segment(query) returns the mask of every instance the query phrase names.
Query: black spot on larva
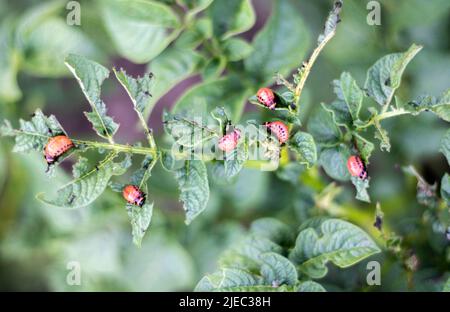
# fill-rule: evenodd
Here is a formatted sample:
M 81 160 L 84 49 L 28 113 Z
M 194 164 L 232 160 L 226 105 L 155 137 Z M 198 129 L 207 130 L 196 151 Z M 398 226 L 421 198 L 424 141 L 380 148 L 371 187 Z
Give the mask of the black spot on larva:
M 151 71 L 148 75 L 149 78 L 153 78 L 154 76 L 154 75 Z
M 386 87 L 387 86 L 390 86 L 391 84 L 391 79 L 389 78 L 387 79 L 386 79 L 384 83 Z
M 99 168 L 96 164 L 95 169 L 97 172 L 99 169 Z

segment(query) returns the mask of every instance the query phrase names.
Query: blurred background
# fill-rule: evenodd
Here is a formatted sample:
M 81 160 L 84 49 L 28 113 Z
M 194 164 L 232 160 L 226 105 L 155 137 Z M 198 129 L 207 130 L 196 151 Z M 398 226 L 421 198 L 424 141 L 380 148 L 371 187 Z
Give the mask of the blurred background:
M 172 175 L 157 166 L 150 181 L 150 193 L 156 204 L 152 224 L 139 250 L 131 242 L 130 224 L 120 195 L 108 190 L 89 207 L 71 211 L 46 206 L 35 200 L 35 194 L 61 185 L 70 178 L 70 161 L 64 164 L 53 180 L 46 177 L 43 157 L 40 153 L 26 155 L 11 153 L 13 140 L 1 137 L 0 142 L 0 290 L 41 291 L 168 291 L 191 290 L 204 274 L 215 271 L 217 259 L 223 251 L 244 236 L 249 223 L 260 217 L 276 217 L 295 227 L 309 215 L 313 215 L 317 205 L 310 189 L 284 181 L 278 174 L 245 169 L 232 185 L 211 184 L 211 194 L 207 209 L 189 226 L 184 225 L 184 213 L 178 199 L 178 189 Z M 171 61 L 169 52 L 174 42 L 158 49 L 152 46 L 152 36 L 145 33 L 145 25 L 127 21 L 126 12 L 109 12 L 104 1 L 79 1 L 81 9 L 81 26 L 66 24 L 68 1 L 0 0 L 0 119 L 8 118 L 16 125 L 19 118 L 27 119 L 37 107 L 56 116 L 71 137 L 97 139 L 83 113 L 89 107 L 78 85 L 65 68 L 63 58 L 70 52 L 86 56 L 108 67 L 124 67 L 129 74 L 138 75 L 150 70 L 155 71 L 156 80 L 163 64 L 176 74 L 179 64 Z M 430 114 L 423 114 L 418 117 L 402 117 L 385 123 L 391 135 L 392 147 L 390 154 L 376 150 L 370 166 L 372 199 L 381 202 L 388 227 L 404 238 L 404 243 L 418 258 L 418 268 L 410 284 L 402 264 L 388 251 L 376 257 L 382 264 L 382 286 L 368 287 L 365 282 L 365 263 L 345 270 L 332 269 L 323 284 L 328 290 L 344 291 L 437 290 L 438 281 L 450 268 L 449 244 L 433 223 L 433 212 L 416 201 L 416 180 L 402 173 L 401 166 L 413 165 L 430 184 L 440 181 L 445 172 L 450 172 L 447 162 L 439 151 L 439 142 L 449 126 Z M 414 42 L 425 46 L 407 69 L 398 95 L 406 101 L 425 93 L 437 95 L 450 87 L 450 4 L 448 0 L 381 0 L 381 26 L 367 25 L 367 1 L 346 0 L 337 34 L 321 55 L 307 82 L 304 121 L 321 102 L 329 103 L 334 98 L 331 81 L 347 70 L 363 85 L 366 71 L 377 59 L 388 53 L 404 51 Z M 209 72 L 217 57 L 204 52 L 206 44 L 196 49 L 205 58 L 200 62 L 185 61 L 187 68 L 181 76 L 166 75 L 167 80 L 154 95 L 156 106 L 148 120 L 159 141 L 164 141 L 161 117 L 163 109 L 170 109 L 189 88 L 212 78 Z M 278 0 L 291 1 L 304 29 L 287 29 L 277 47 L 289 46 L 290 38 L 302 32 L 303 55 L 297 55 L 299 65 L 314 47 L 316 37 L 321 31 L 332 1 Z M 108 79 L 103 87 L 102 96 L 112 117 L 121 124 L 116 142 L 131 143 L 144 139 L 127 94 L 114 79 Z M 350 213 L 341 215 L 377 236 L 372 227 L 375 205 L 354 201 L 352 187 L 343 183 L 335 201 Z M 237 36 L 251 43 L 270 16 L 275 0 L 252 0 L 256 20 L 250 29 Z M 81 263 L 81 285 L 71 286 L 65 282 L 70 260 Z M 318 168 L 304 179 L 314 179 L 315 191 L 323 189 L 331 180 Z M 223 64 L 223 74 L 242 72 L 241 61 Z M 221 29 L 214 10 L 207 10 L 199 14 Z M 163 0 L 179 14 L 183 16 L 185 8 L 170 0 Z M 245 114 L 258 116 L 258 110 L 247 104 Z M 125 31 L 132 24 L 135 30 Z

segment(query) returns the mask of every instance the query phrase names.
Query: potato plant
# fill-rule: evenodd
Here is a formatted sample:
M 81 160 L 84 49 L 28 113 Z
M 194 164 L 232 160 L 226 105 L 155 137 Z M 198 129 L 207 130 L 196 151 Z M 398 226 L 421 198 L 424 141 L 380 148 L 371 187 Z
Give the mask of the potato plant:
M 404 279 L 410 289 L 414 288 L 414 276 L 420 265 L 413 239 L 404 240 L 405 231 L 396 232 L 383 208 L 386 203 L 369 186 L 379 178 L 375 171 L 382 165 L 372 166 L 372 155 L 394 152 L 398 140 L 392 143 L 390 130 L 385 125 L 409 116 L 412 124 L 423 116 L 447 127 L 450 120 L 450 88 L 439 94 L 424 94 L 417 97 L 398 92 L 409 65 L 428 46 L 410 42 L 409 48 L 384 55 L 368 68 L 362 84 L 347 67 L 330 84 L 322 81 L 319 88 L 333 90 L 334 98 L 331 102 L 311 103 L 308 83 L 325 52 L 333 53 L 331 44 L 341 29 L 347 8 L 344 1 L 334 1 L 327 16 L 321 16 L 323 28 L 314 43 L 293 1 L 271 1 L 271 15 L 251 42 L 240 35 L 253 28 L 257 16 L 250 0 L 149 1 L 131 0 L 98 1 L 81 4 L 101 12 L 102 27 L 72 29 L 52 15 L 61 10 L 61 2 L 47 2 L 18 21 L 14 27 L 2 26 L 1 42 L 7 47 L 1 58 L 4 73 L 0 80 L 7 86 L 0 96 L 6 102 L 18 101 L 23 95 L 15 78 L 20 70 L 44 77 L 58 77 L 70 73 L 78 85 L 90 108 L 80 107 L 98 139 L 86 139 L 64 129 L 57 116 L 37 108 L 30 118 L 3 120 L 1 136 L 14 138 L 13 152 L 32 153 L 36 167 L 49 176 L 45 192 L 38 192 L 33 200 L 56 209 L 85 209 L 112 197 L 105 205 L 128 218 L 132 241 L 138 249 L 151 239 L 154 226 L 157 233 L 170 232 L 170 223 L 161 211 L 166 209 L 164 201 L 157 200 L 167 175 L 173 179 L 168 188 L 178 187 L 177 195 L 184 211 L 184 226 L 195 234 L 209 236 L 201 222 L 219 223 L 206 216 L 212 205 L 215 215 L 228 215 L 214 204 L 222 191 L 237 202 L 229 205 L 265 205 L 253 196 L 265 198 L 271 208 L 262 213 L 242 213 L 229 218 L 249 226 L 246 230 L 232 226 L 229 242 L 216 252 L 214 269 L 200 268 L 195 291 L 323 291 L 337 289 L 327 277 L 331 266 L 345 277 L 347 268 L 382 254 L 391 259 L 405 272 Z M 438 287 L 443 288 L 449 261 L 450 221 L 450 175 L 442 173 L 440 182 L 431 185 L 411 163 L 400 161 L 398 172 L 417 180 L 416 200 L 423 210 L 423 227 L 437 237 L 434 248 L 441 259 L 434 272 Z M 144 141 L 124 142 L 118 137 L 119 129 L 135 126 L 117 122 L 102 94 L 106 83 L 113 79 L 128 97 L 124 111 L 135 114 Z M 164 135 L 155 135 L 156 121 L 148 122 L 157 102 L 177 84 L 197 74 L 203 80 L 183 93 L 171 108 L 166 108 L 159 123 L 164 129 Z M 112 45 L 118 55 L 134 63 L 149 64 L 145 73 L 134 75 L 127 73 L 126 66 L 109 68 L 100 47 Z M 450 163 L 450 130 L 446 130 L 434 155 L 443 154 Z M 58 25 L 63 29 L 42 51 L 38 41 Z M 178 235 L 201 254 L 208 245 L 195 245 L 195 238 L 183 237 L 183 229 L 177 228 L 172 235 Z M 72 160 L 72 180 L 60 185 L 54 182 Z M 103 33 L 108 35 L 92 46 L 90 38 L 100 38 Z M 270 185 L 258 186 L 268 175 L 271 179 Z M 157 247 L 150 255 L 158 261 Z M 242 175 L 252 175 L 257 177 L 243 180 Z M 96 23 L 91 15 L 87 24 Z

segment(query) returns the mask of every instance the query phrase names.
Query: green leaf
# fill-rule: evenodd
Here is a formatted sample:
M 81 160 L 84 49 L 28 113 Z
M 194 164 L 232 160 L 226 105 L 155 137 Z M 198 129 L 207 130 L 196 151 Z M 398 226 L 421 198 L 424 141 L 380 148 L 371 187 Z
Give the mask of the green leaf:
M 188 11 L 187 15 L 193 16 L 209 7 L 214 0 L 176 0 L 176 2 L 180 5 L 185 7 Z
M 153 210 L 153 203 L 146 203 L 141 207 L 135 205 L 127 204 L 126 209 L 131 223 L 132 229 L 133 243 L 139 247 L 141 246 L 142 240 L 150 224 L 152 218 Z
M 357 194 L 356 195 L 356 199 L 369 203 L 371 202 L 370 199 L 367 189 L 369 188 L 369 180 L 368 178 L 364 179 L 360 179 L 359 177 L 351 177 L 351 180 L 356 189 Z
M 388 105 L 392 98 L 395 91 L 400 85 L 401 77 L 407 65 L 422 48 L 423 47 L 413 44 L 405 53 L 394 53 L 385 56 L 376 62 L 368 71 L 364 88 L 365 88 L 369 96 L 373 98 L 379 105 Z
M 333 121 L 331 114 L 325 110 L 319 109 L 314 112 L 309 121 L 307 127 L 307 131 L 313 136 L 315 140 L 318 144 L 327 145 L 336 145 L 340 141 L 342 134 L 340 130 Z
M 80 156 L 77 162 L 73 165 L 72 170 L 73 177 L 77 179 L 81 177 L 89 172 L 89 163 L 87 158 L 83 157 Z
M 101 1 L 101 11 L 104 24 L 110 36 L 120 55 L 136 63 L 146 63 L 162 52 L 178 35 L 178 30 L 180 23 L 178 16 L 167 5 L 154 1 L 132 0 L 110 0 L 106 1 Z M 169 33 L 169 29 L 174 29 L 170 32 Z
M 374 144 L 366 139 L 355 132 L 352 134 L 357 148 L 359 152 L 360 156 L 366 165 L 370 163 L 369 160 L 374 149 Z
M 298 286 L 297 291 L 298 292 L 326 292 L 325 288 L 323 286 L 316 282 L 312 281 L 305 281 L 307 282 L 303 282 Z
M 441 141 L 440 147 L 439 151 L 444 154 L 444 155 L 446 158 L 448 163 L 450 164 L 450 129 L 449 129 L 444 136 Z
M 295 185 L 299 182 L 299 178 L 304 171 L 307 170 L 305 166 L 299 163 L 295 162 L 290 162 L 287 164 L 282 166 L 275 172 L 278 178 L 282 180 L 290 183 L 294 185 Z
M 112 118 L 106 115 L 107 110 L 105 104 L 101 99 L 101 86 L 105 79 L 109 77 L 109 70 L 101 65 L 95 62 L 78 55 L 71 54 L 66 57 L 65 63 L 77 80 L 81 88 L 92 108 L 92 112 L 85 112 L 85 115 L 92 124 L 94 129 L 98 135 L 106 139 L 111 140 L 119 126 Z
M 267 238 L 254 235 L 251 235 L 229 250 L 224 253 L 219 260 L 220 267 L 230 267 L 254 271 L 259 269 L 261 265 L 261 255 L 265 253 L 272 252 L 282 254 L 282 247 Z
M 48 1 L 32 7 L 23 14 L 18 22 L 16 34 L 16 42 L 17 48 L 25 55 L 21 59 L 21 69 L 22 69 L 33 75 L 45 77 L 56 77 L 65 76 L 70 73 L 64 65 L 64 58 L 70 53 L 79 54 L 91 58 L 100 58 L 99 51 L 93 41 L 87 37 L 85 33 L 81 31 L 80 27 L 67 25 L 66 17 L 62 18 L 61 14 L 64 8 L 64 3 L 60 1 Z
M 449 206 L 450 208 L 450 175 L 446 173 L 443 177 L 441 183 L 441 189 L 440 193 L 442 198 L 444 199 L 448 207 Z
M 227 76 L 229 77 L 202 83 L 195 86 L 186 92 L 178 101 L 173 108 L 173 112 L 180 115 L 201 117 L 205 125 L 209 125 L 212 120 L 210 113 L 218 105 L 223 106 L 227 114 L 231 119 L 233 123 L 237 123 L 240 119 L 245 103 L 249 91 L 242 88 L 242 84 L 239 78 L 234 76 Z
M 211 38 L 213 31 L 213 27 L 211 19 L 206 17 L 196 18 L 195 23 L 190 25 L 176 40 L 175 45 L 177 48 L 186 49 L 190 49 L 191 53 L 195 51 L 191 50 L 197 48 L 200 44 L 206 40 Z
M 276 72 L 285 75 L 302 62 L 309 45 L 310 39 L 308 31 L 301 17 L 298 13 L 298 9 L 292 5 L 290 1 L 278 0 L 272 2 L 272 14 L 262 30 L 256 36 L 252 44 L 255 51 L 244 61 L 246 70 L 254 77 L 263 82 L 269 82 Z
M 291 243 L 293 239 L 292 231 L 287 225 L 276 219 L 272 218 L 261 218 L 251 223 L 250 232 L 257 237 L 261 237 L 266 238 L 279 245 L 287 245 Z
M 239 38 L 230 38 L 224 42 L 223 47 L 225 55 L 229 61 L 233 62 L 238 61 L 239 61 L 248 57 L 253 51 L 253 47 L 246 41 Z
M 298 279 L 297 272 L 296 268 L 293 263 L 286 258 L 276 253 L 270 252 L 272 253 L 266 253 L 261 256 L 261 275 L 265 284 L 276 286 L 285 284 L 290 285 L 295 285 Z
M 29 73 L 37 76 L 48 77 L 56 77 L 65 76 L 69 73 L 64 65 L 64 59 L 69 53 L 73 53 L 85 56 L 91 58 L 96 58 L 100 56 L 98 50 L 92 41 L 77 27 L 67 25 L 66 21 L 56 17 L 46 19 L 21 38 L 25 52 L 28 55 L 23 60 L 22 68 Z
M 37 109 L 29 122 L 21 119 L 19 121 L 20 125 L 20 129 L 13 129 L 9 121 L 5 120 L 0 132 L 4 136 L 15 136 L 15 145 L 12 152 L 27 152 L 33 150 L 42 152 L 49 139 L 55 135 L 66 134 L 57 119 L 52 114 L 48 117 L 43 114 L 41 110 Z
M 195 291 L 215 291 L 223 289 L 238 287 L 247 286 L 251 286 L 258 285 L 259 278 L 255 276 L 247 271 L 239 269 L 233 269 L 225 268 L 218 272 L 206 276 L 198 283 L 194 290 Z
M 431 111 L 439 117 L 445 121 L 450 122 L 450 88 L 443 93 L 443 94 L 438 97 L 430 96 L 421 96 L 415 100 L 403 106 L 403 108 L 410 112 L 414 115 L 416 115 L 424 111 Z
M 353 123 L 353 119 L 350 113 L 347 105 L 344 101 L 336 100 L 329 104 L 321 103 L 321 105 L 324 109 L 325 110 L 330 113 L 334 122 L 337 126 L 341 126 L 345 127 L 349 129 L 352 127 Z
M 450 292 L 450 279 L 449 277 L 443 286 L 443 290 L 441 291 L 446 292 Z
M 270 286 L 264 285 L 256 285 L 252 286 L 246 286 L 232 287 L 222 288 L 215 291 L 226 292 L 291 292 L 295 291 L 295 287 L 294 286 L 284 285 L 277 287 Z
M 301 164 L 305 164 L 309 169 L 316 163 L 317 159 L 317 150 L 314 139 L 309 133 L 299 131 L 290 139 L 289 143 L 289 147 L 297 153 L 298 160 Z
M 213 22 L 213 27 L 214 35 L 224 40 L 231 37 L 248 30 L 253 26 L 256 20 L 256 17 L 250 0 L 230 0 L 226 1 L 214 1 L 208 8 L 207 13 Z
M 325 276 L 328 270 L 326 265 L 329 261 L 341 268 L 346 268 L 374 254 L 380 252 L 380 250 L 371 238 L 362 230 L 358 227 L 345 221 L 337 219 L 332 219 L 316 218 L 305 222 L 301 227 L 294 249 L 290 253 L 290 259 L 299 265 L 301 271 L 313 278 L 321 278 Z
M 78 177 L 64 186 L 58 189 L 57 192 L 56 198 L 52 199 L 47 198 L 43 193 L 38 194 L 37 198 L 44 203 L 54 206 L 73 209 L 83 207 L 88 205 L 91 203 L 103 193 L 111 177 L 115 175 L 121 175 L 125 173 L 127 169 L 123 163 L 116 163 L 112 160 L 116 159 L 117 154 L 111 152 L 105 159 L 100 162 L 93 168 L 86 172 L 84 164 L 82 168 L 79 163 L 74 170 L 74 171 Z
M 207 174 L 205 164 L 199 160 L 186 160 L 183 168 L 175 170 L 175 178 L 179 184 L 179 188 L 181 192 L 180 199 L 183 203 L 183 207 L 186 213 L 186 224 L 190 224 L 206 207 L 209 197 L 209 188 Z
M 14 45 L 13 38 L 13 32 L 14 30 L 12 20 L 5 19 L 0 25 L 0 48 L 2 52 L 0 55 L 0 84 L 3 88 L 0 88 L 0 100 L 7 102 L 12 102 L 21 98 L 22 94 L 17 81 L 17 74 L 19 70 L 19 53 Z
M 147 119 L 151 113 L 151 109 L 161 97 L 169 91 L 175 85 L 193 75 L 197 70 L 199 65 L 203 59 L 201 55 L 191 49 L 175 47 L 170 47 L 158 56 L 150 63 L 150 67 L 155 77 L 154 86 L 151 99 L 147 109 L 144 114 L 145 119 Z
M 358 120 L 363 98 L 363 93 L 353 78 L 348 72 L 343 72 L 339 80 L 334 80 L 333 83 L 334 87 L 334 91 L 337 96 L 337 101 L 345 103 L 347 109 L 351 116 L 352 120 Z
M 320 154 L 319 162 L 327 174 L 334 179 L 341 181 L 347 181 L 351 178 L 347 168 L 347 161 L 351 154 L 349 148 L 345 145 L 341 144 L 341 145 L 334 147 L 324 149 Z
M 227 60 L 225 57 L 221 56 L 220 57 L 216 57 L 212 58 L 208 61 L 206 63 L 202 71 L 202 77 L 204 81 L 208 81 L 216 79 L 218 79 L 221 75 L 225 69 L 227 64 Z

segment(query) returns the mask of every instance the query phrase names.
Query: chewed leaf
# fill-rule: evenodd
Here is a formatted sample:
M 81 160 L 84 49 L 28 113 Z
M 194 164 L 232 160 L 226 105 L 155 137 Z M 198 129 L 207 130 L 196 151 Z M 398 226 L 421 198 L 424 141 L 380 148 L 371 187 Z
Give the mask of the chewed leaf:
M 369 180 L 368 178 L 363 180 L 358 177 L 351 177 L 351 180 L 356 189 L 357 194 L 356 195 L 356 199 L 366 202 L 371 203 L 370 198 L 368 193 L 367 190 L 369 187 Z
M 325 40 L 328 38 L 332 37 L 336 31 L 337 25 L 340 21 L 340 15 L 339 15 L 343 5 L 342 1 L 336 1 L 333 8 L 330 12 L 325 24 L 324 30 L 322 34 L 318 37 L 318 44 L 320 44 Z
M 170 135 L 178 145 L 188 147 L 192 147 L 197 146 L 210 139 L 218 135 L 217 131 L 211 127 L 204 125 L 201 119 L 197 118 L 189 119 L 185 117 L 164 112 L 163 116 L 163 120 L 165 127 L 166 133 Z
M 47 204 L 59 207 L 74 209 L 86 206 L 91 203 L 102 194 L 107 186 L 110 179 L 113 175 L 121 175 L 125 173 L 127 168 L 123 163 L 117 163 L 113 161 L 118 154 L 112 153 L 94 167 L 87 171 L 83 159 L 82 164 L 78 163 L 74 171 L 76 175 L 80 174 L 81 175 L 59 189 L 57 192 L 56 198 L 52 199 L 47 198 L 44 194 L 38 194 L 37 198 L 41 201 Z
M 105 103 L 101 99 L 101 86 L 105 79 L 109 77 L 109 70 L 101 65 L 95 62 L 74 54 L 69 54 L 65 61 L 66 65 L 78 81 L 81 88 L 92 108 L 92 112 L 85 112 L 85 115 L 92 124 L 94 129 L 100 137 L 111 139 L 117 130 L 119 126 L 112 118 L 106 115 L 107 111 Z
M 183 168 L 175 170 L 175 178 L 179 184 L 179 188 L 181 192 L 180 199 L 183 203 L 183 207 L 186 213 L 186 224 L 190 224 L 206 207 L 209 197 L 209 187 L 207 173 L 205 165 L 201 160 L 186 160 Z
M 27 152 L 33 150 L 42 151 L 50 138 L 56 135 L 66 134 L 65 132 L 57 120 L 53 115 L 45 116 L 39 108 L 33 115 L 30 121 L 27 121 L 20 119 L 20 129 L 14 129 L 9 121 L 4 120 L 4 124 L 1 128 L 1 135 L 6 136 L 15 136 L 15 145 L 13 149 L 14 152 Z
M 353 133 L 355 144 L 358 150 L 361 157 L 366 165 L 369 164 L 369 160 L 372 153 L 374 149 L 374 144 L 363 137 L 356 133 Z
M 380 150 L 390 152 L 391 144 L 390 145 L 390 140 L 388 132 L 383 128 L 382 127 L 379 122 L 375 122 L 375 124 L 374 125 L 376 130 L 375 133 L 374 137 L 380 141 Z
M 345 221 L 337 219 L 315 218 L 303 223 L 296 241 L 295 247 L 291 252 L 289 258 L 293 261 L 298 264 L 301 271 L 313 278 L 320 278 L 326 275 L 327 271 L 326 263 L 330 261 L 341 268 L 348 267 L 374 254 L 380 252 L 380 250 L 371 238 L 362 230 L 358 227 Z
M 138 246 L 141 246 L 142 240 L 150 224 L 153 212 L 153 203 L 146 203 L 141 207 L 129 204 L 127 206 L 127 210 L 130 220 L 132 228 L 133 242 L 135 244 Z
M 434 113 L 439 117 L 445 121 L 450 122 L 450 88 L 438 97 L 430 96 L 421 96 L 415 100 L 410 102 L 401 107 L 410 112 L 414 115 L 416 115 L 424 111 L 430 111 Z
M 145 119 L 141 116 L 143 116 L 144 112 L 151 113 L 151 108 L 148 106 L 156 103 L 151 101 L 152 94 L 151 94 L 154 82 L 153 79 L 153 75 L 150 73 L 145 74 L 144 76 L 135 78 L 129 75 L 122 69 L 119 70 L 113 69 L 116 77 L 125 89 L 133 103 L 134 108 L 137 113 L 141 119 Z M 146 124 L 143 125 L 147 128 Z
M 400 85 L 401 77 L 407 65 L 422 48 L 423 47 L 413 44 L 405 53 L 394 53 L 385 56 L 376 62 L 368 71 L 366 81 L 364 87 L 371 98 L 372 97 L 379 105 L 387 105 L 392 98 L 395 91 Z

